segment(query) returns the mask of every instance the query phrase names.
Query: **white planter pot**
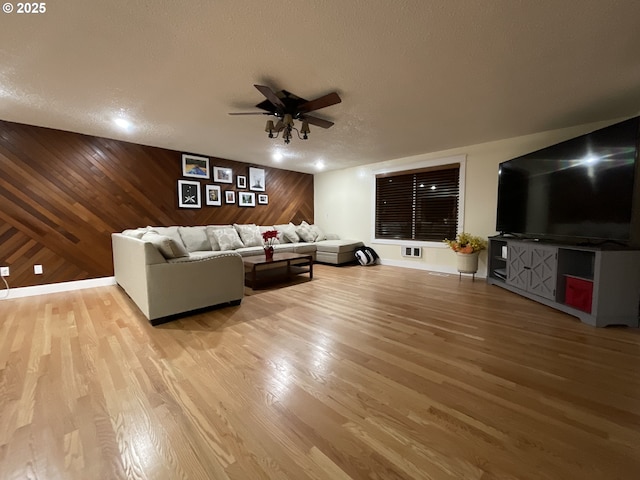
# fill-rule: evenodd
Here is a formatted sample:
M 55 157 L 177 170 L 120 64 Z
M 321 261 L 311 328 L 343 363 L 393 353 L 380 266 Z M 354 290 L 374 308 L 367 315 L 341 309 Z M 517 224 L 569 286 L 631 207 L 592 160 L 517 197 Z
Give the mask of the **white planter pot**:
M 457 258 L 457 268 L 460 273 L 475 274 L 478 269 L 478 260 L 479 252 L 476 252 L 468 254 L 456 252 Z

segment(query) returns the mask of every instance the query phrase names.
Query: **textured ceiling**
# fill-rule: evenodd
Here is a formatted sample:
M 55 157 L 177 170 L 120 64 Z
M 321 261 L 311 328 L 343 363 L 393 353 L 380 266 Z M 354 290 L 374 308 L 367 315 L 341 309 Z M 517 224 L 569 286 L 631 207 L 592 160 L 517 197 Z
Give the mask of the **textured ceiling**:
M 465 0 L 271 0 L 157 0 L 115 1 L 60 0 L 47 3 L 45 14 L 0 13 L 0 119 L 50 127 L 252 163 L 273 165 L 272 154 L 282 153 L 281 168 L 313 173 L 315 162 L 322 160 L 329 170 L 636 114 L 640 112 L 640 64 L 638 60 L 640 7 L 638 0 Z M 312 126 L 310 139 L 285 146 L 281 139 L 269 140 L 264 132 L 265 116 L 228 116 L 228 112 L 255 111 L 254 105 L 265 99 L 252 84 L 256 83 L 287 90 L 309 100 L 336 90 L 344 102 L 314 113 L 337 124 L 328 130 Z M 112 120 L 122 115 L 135 124 L 130 131 L 119 130 Z

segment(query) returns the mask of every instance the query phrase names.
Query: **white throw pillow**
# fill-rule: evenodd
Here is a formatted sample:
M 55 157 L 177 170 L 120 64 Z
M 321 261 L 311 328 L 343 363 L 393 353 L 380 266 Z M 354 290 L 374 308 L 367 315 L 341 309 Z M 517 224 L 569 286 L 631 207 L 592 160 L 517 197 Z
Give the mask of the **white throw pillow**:
M 311 229 L 310 225 L 303 221 L 299 226 L 297 226 L 295 230 L 298 236 L 305 242 L 314 242 L 316 236 L 315 232 Z
M 290 224 L 278 225 L 275 226 L 279 233 L 282 238 L 286 239 L 287 243 L 296 243 L 300 242 L 300 238 L 296 232 L 296 226 L 292 223 L 288 223 Z
M 217 241 L 219 245 L 221 251 L 230 250 L 234 250 L 238 248 L 242 248 L 244 246 L 237 232 L 234 228 L 223 228 L 225 229 L 213 230 L 213 234 Z
M 185 226 L 180 226 L 178 229 L 179 233 L 188 252 L 203 251 L 209 251 L 213 249 L 207 235 L 205 226 L 195 226 L 191 227 Z
M 318 226 L 314 224 L 309 226 L 315 234 L 315 240 L 313 241 L 318 241 L 325 240 L 326 236 L 322 229 Z
M 152 231 L 157 233 L 161 235 L 169 237 L 186 249 L 181 237 L 177 226 L 170 226 L 166 227 L 162 226 L 152 227 L 147 227 L 148 231 Z
M 157 248 L 164 257 L 168 259 L 173 258 L 188 257 L 189 255 L 185 248 L 179 243 L 170 237 L 153 232 L 147 232 L 142 236 L 141 240 L 150 242 Z
M 211 245 L 211 249 L 214 251 L 220 251 L 220 247 L 216 237 L 213 233 L 216 230 L 221 230 L 227 228 L 232 228 L 232 225 L 207 225 L 206 228 L 206 233 L 208 238 Z
M 278 232 L 278 237 L 281 244 L 291 243 L 291 242 L 284 234 L 284 230 L 289 227 L 289 224 L 282 224 L 278 225 L 274 225 L 274 227 Z
M 238 232 L 243 243 L 245 247 L 260 246 L 264 246 L 264 242 L 262 236 L 258 227 L 254 224 L 248 224 L 244 225 L 234 224 L 234 227 Z

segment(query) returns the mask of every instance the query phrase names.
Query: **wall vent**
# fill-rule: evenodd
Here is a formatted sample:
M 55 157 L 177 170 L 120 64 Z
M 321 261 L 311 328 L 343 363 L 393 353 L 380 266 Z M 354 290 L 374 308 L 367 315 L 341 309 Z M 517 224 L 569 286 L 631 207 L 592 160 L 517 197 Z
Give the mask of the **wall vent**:
M 401 247 L 402 255 L 404 257 L 421 257 L 422 255 L 422 248 L 420 247 L 403 247 L 405 246 Z

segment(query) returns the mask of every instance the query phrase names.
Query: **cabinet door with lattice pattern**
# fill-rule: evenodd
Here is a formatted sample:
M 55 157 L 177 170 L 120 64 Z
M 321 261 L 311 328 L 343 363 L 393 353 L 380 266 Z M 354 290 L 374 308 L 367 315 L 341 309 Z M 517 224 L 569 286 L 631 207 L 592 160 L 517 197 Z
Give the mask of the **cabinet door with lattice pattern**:
M 528 245 L 520 243 L 510 242 L 508 243 L 507 262 L 507 278 L 506 283 L 515 287 L 526 290 L 529 282 L 529 273 L 528 268 L 530 264 L 530 250 Z
M 553 246 L 536 245 L 530 247 L 531 251 L 530 258 L 531 260 L 529 272 L 529 282 L 527 290 L 543 297 L 554 300 L 556 299 L 557 265 L 557 247 Z

